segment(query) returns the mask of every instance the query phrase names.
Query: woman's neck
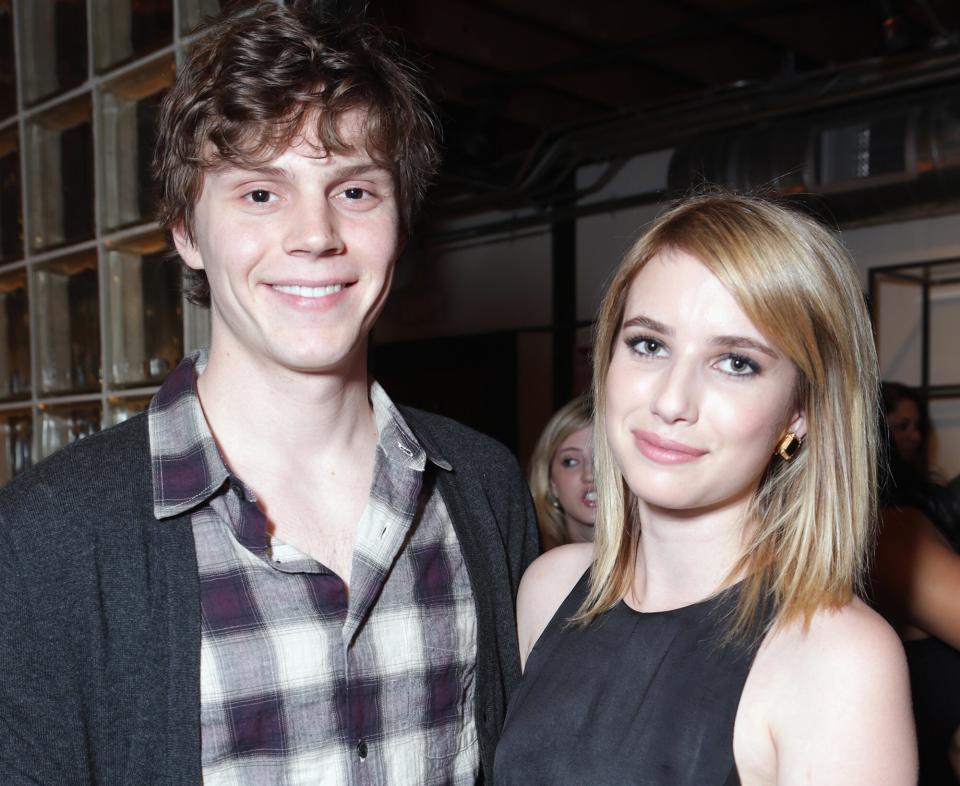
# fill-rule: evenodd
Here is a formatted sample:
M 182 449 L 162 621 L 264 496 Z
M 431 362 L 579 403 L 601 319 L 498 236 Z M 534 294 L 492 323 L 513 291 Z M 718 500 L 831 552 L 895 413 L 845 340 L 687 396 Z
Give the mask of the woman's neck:
M 745 504 L 704 511 L 668 511 L 649 506 L 640 501 L 641 535 L 638 547 L 634 586 L 627 602 L 642 611 L 657 611 L 680 607 L 707 598 L 740 577 L 734 573 L 743 552 L 746 512 Z

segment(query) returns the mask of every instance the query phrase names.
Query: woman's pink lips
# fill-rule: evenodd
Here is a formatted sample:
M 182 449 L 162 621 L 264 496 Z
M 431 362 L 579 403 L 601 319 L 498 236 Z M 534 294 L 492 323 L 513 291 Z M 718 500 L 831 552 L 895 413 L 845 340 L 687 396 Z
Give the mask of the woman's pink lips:
M 651 432 L 633 431 L 634 440 L 642 455 L 656 463 L 665 464 L 679 464 L 691 462 L 705 455 L 707 451 L 694 448 L 685 444 L 662 438 Z

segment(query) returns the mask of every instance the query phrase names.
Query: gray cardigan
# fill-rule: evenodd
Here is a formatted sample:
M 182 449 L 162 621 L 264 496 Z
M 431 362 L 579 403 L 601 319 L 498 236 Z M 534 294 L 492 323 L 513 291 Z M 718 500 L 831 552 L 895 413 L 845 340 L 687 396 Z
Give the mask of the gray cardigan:
M 100 786 L 181 786 L 200 783 L 199 672 L 200 645 L 199 582 L 189 513 L 164 522 L 154 519 L 146 416 L 140 415 L 114 428 L 72 444 L 0 491 L 0 781 L 7 786 L 23 784 L 96 784 Z M 482 770 L 488 782 L 508 696 L 520 677 L 514 606 L 520 576 L 538 552 L 537 530 L 528 492 L 512 454 L 500 444 L 448 419 L 404 408 L 403 414 L 421 442 L 452 463 L 453 472 L 437 471 L 437 481 L 456 528 L 475 595 L 478 620 L 477 722 Z

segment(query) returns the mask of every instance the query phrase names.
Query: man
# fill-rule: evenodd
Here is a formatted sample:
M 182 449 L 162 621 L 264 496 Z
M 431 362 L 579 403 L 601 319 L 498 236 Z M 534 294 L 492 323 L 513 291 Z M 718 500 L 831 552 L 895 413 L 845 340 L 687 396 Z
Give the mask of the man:
M 161 215 L 188 270 L 188 296 L 211 307 L 210 350 L 192 354 L 168 377 L 144 415 L 67 448 L 0 492 L 0 779 L 5 784 L 412 784 L 474 784 L 488 777 L 509 691 L 519 676 L 513 605 L 517 583 L 538 548 L 532 511 L 516 462 L 500 445 L 446 419 L 396 407 L 366 372 L 366 339 L 389 291 L 393 267 L 436 159 L 435 122 L 416 81 L 386 41 L 365 26 L 324 23 L 307 9 L 263 2 L 213 22 L 191 52 L 162 110 L 156 160 L 161 186 Z

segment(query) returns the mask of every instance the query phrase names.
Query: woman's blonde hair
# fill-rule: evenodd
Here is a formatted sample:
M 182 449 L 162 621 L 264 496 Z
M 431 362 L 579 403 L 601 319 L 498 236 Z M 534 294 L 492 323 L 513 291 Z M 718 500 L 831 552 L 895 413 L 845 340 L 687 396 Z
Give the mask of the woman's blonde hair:
M 529 480 L 544 550 L 569 542 L 563 511 L 554 504 L 555 500 L 550 488 L 550 467 L 554 456 L 562 443 L 572 434 L 592 424 L 592 400 L 587 394 L 572 400 L 557 411 L 548 422 L 540 436 L 531 457 L 529 468 Z
M 624 257 L 604 297 L 598 319 L 594 357 L 595 465 L 598 499 L 595 554 L 589 593 L 576 618 L 582 624 L 615 605 L 632 585 L 641 524 L 635 499 L 614 460 L 605 433 L 606 381 L 612 355 L 620 335 L 628 289 L 643 266 L 657 254 L 679 249 L 697 258 L 721 281 L 756 328 L 797 367 L 796 404 L 805 411 L 807 432 L 801 451 L 789 462 L 773 454 L 748 511 L 748 520 L 756 524 L 730 577 L 746 574 L 729 636 L 760 634 L 757 625 L 765 618 L 771 627 L 801 617 L 806 623 L 819 608 L 842 606 L 861 590 L 875 521 L 878 384 L 877 360 L 869 319 L 857 276 L 849 256 L 832 234 L 806 215 L 762 198 L 714 192 L 684 201 L 659 218 Z

